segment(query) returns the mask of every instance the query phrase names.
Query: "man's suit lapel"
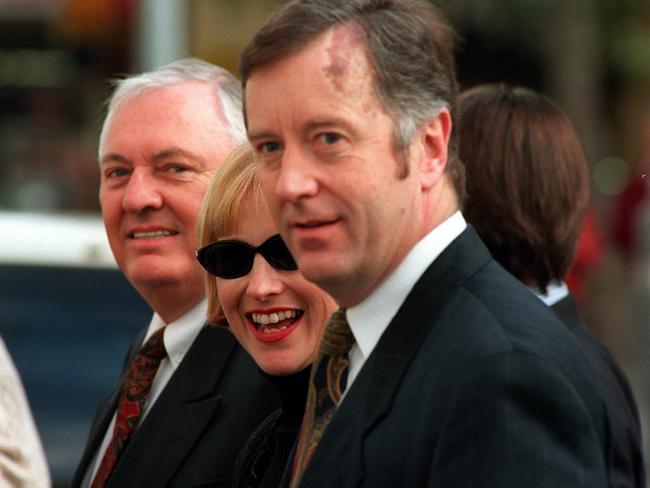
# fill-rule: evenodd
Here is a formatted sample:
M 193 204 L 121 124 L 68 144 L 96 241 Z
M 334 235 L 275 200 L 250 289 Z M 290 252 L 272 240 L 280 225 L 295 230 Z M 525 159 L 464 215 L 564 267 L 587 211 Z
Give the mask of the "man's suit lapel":
M 468 228 L 441 253 L 420 278 L 391 322 L 356 379 L 326 431 L 303 478 L 302 486 L 322 486 L 316 480 L 328 480 L 332 486 L 356 487 L 363 479 L 363 440 L 376 424 L 391 408 L 394 396 L 418 349 L 435 326 L 438 317 L 451 297 L 468 277 L 491 260 L 489 253 L 473 229 Z M 341 480 L 328 479 L 328 473 L 343 473 Z M 441 338 L 440 353 L 445 354 L 445 338 Z M 363 424 L 359 423 L 359 408 L 363 404 Z M 345 458 L 345 470 L 340 469 Z M 345 443 L 336 441 L 345 438 Z
M 87 442 L 81 459 L 71 484 L 71 488 L 75 488 L 80 486 L 90 465 L 97 451 L 100 447 L 105 433 L 109 426 L 110 422 L 117 407 L 120 389 L 119 384 L 98 406 L 94 421 L 91 426 Z
M 472 228 L 464 231 L 429 267 L 415 285 L 384 333 L 376 348 L 368 360 L 370 385 L 367 396 L 364 432 L 369 430 L 390 408 L 394 394 L 398 389 L 401 381 L 417 351 L 436 323 L 439 316 L 464 281 L 492 258 Z
M 165 486 L 201 435 L 207 425 L 213 418 L 221 400 L 220 396 L 215 393 L 217 384 L 236 346 L 236 341 L 230 332 L 225 329 L 216 327 L 204 327 L 175 373 L 137 431 L 110 479 L 110 486 Z M 140 473 L 143 479 L 134 479 L 133 473 Z

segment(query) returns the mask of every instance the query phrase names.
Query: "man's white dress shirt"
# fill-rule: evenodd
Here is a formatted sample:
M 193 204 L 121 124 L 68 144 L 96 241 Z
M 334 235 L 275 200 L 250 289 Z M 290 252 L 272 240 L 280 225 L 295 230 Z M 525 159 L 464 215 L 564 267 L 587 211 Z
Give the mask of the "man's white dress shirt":
M 346 391 L 354 381 L 365 362 L 376 346 L 384 332 L 415 284 L 434 260 L 443 252 L 445 248 L 465 230 L 467 223 L 459 210 L 430 232 L 413 247 L 398 266 L 371 294 L 358 304 L 346 310 L 346 316 L 356 341 L 349 353 L 350 363 Z

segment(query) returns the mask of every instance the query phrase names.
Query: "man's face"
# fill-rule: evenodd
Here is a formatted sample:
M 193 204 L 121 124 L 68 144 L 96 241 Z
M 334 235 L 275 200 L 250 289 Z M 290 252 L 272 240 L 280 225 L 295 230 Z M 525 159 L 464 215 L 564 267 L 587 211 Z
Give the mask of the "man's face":
M 414 243 L 418 219 L 413 220 L 417 208 L 418 184 L 417 167 L 411 167 L 410 176 L 398 178 L 400 163 L 393 147 L 392 120 L 374 93 L 371 71 L 359 34 L 350 26 L 328 31 L 297 53 L 254 71 L 246 86 L 246 110 L 249 137 L 255 151 L 258 173 L 274 219 L 305 276 L 325 289 L 343 306 L 355 304 L 370 293 L 397 265 Z
M 176 287 L 181 296 L 198 302 L 204 293 L 201 271 L 195 257 L 196 244 L 195 223 L 202 198 L 215 171 L 234 144 L 226 129 L 213 89 L 200 82 L 187 82 L 178 85 L 156 89 L 137 96 L 121 105 L 110 122 L 101 155 L 100 201 L 106 229 L 111 247 L 120 268 L 132 284 L 147 298 L 161 287 Z

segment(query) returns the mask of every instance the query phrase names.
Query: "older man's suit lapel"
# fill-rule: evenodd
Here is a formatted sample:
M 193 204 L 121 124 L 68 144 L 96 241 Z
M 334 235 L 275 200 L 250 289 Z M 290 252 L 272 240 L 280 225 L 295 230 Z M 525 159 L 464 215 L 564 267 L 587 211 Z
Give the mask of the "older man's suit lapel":
M 87 442 L 80 462 L 71 484 L 71 488 L 80 487 L 87 470 L 101 444 L 105 433 L 117 408 L 120 389 L 118 385 L 98 406 L 97 411 L 89 433 Z
M 216 387 L 236 347 L 236 341 L 227 330 L 213 327 L 205 327 L 198 336 L 190 350 L 135 434 L 110 479 L 109 485 L 113 487 L 140 486 L 164 486 L 173 475 L 215 414 L 222 397 L 216 393 Z M 140 478 L 135 480 L 134 473 Z
M 305 487 L 330 486 L 356 487 L 363 479 L 363 440 L 376 424 L 391 408 L 394 396 L 413 358 L 426 337 L 436 325 L 436 320 L 451 297 L 465 280 L 490 260 L 490 255 L 474 231 L 468 228 L 437 258 L 418 281 L 393 319 L 350 389 L 319 444 L 310 464 L 305 472 L 301 486 Z M 437 342 L 438 348 L 431 358 L 432 369 L 445 362 L 445 357 L 449 352 L 450 328 L 442 328 Z M 331 473 L 340 473 L 339 479 L 331 479 Z M 347 442 L 330 442 L 337 438 L 345 438 Z M 362 404 L 364 413 L 359 415 L 359 408 Z M 362 425 L 358 418 L 364 419 Z

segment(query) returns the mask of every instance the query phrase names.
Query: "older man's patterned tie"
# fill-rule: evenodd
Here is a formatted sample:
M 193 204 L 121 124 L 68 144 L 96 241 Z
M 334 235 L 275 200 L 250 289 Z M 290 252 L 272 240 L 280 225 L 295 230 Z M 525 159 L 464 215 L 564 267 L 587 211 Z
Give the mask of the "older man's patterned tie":
M 293 461 L 290 487 L 294 488 L 298 486 L 303 473 L 307 466 L 313 453 L 337 407 L 346 388 L 348 369 L 348 353 L 355 341 L 346 318 L 344 310 L 340 309 L 332 315 L 327 324 L 321 342 L 318 355 L 312 367 L 308 394 L 304 417 Z
M 138 423 L 153 380 L 159 367 L 161 360 L 167 356 L 163 341 L 164 328 L 161 328 L 150 337 L 133 359 L 126 377 L 122 386 L 114 431 L 112 438 L 103 456 L 100 466 L 90 488 L 103 488 L 108 480 L 112 472 Z

